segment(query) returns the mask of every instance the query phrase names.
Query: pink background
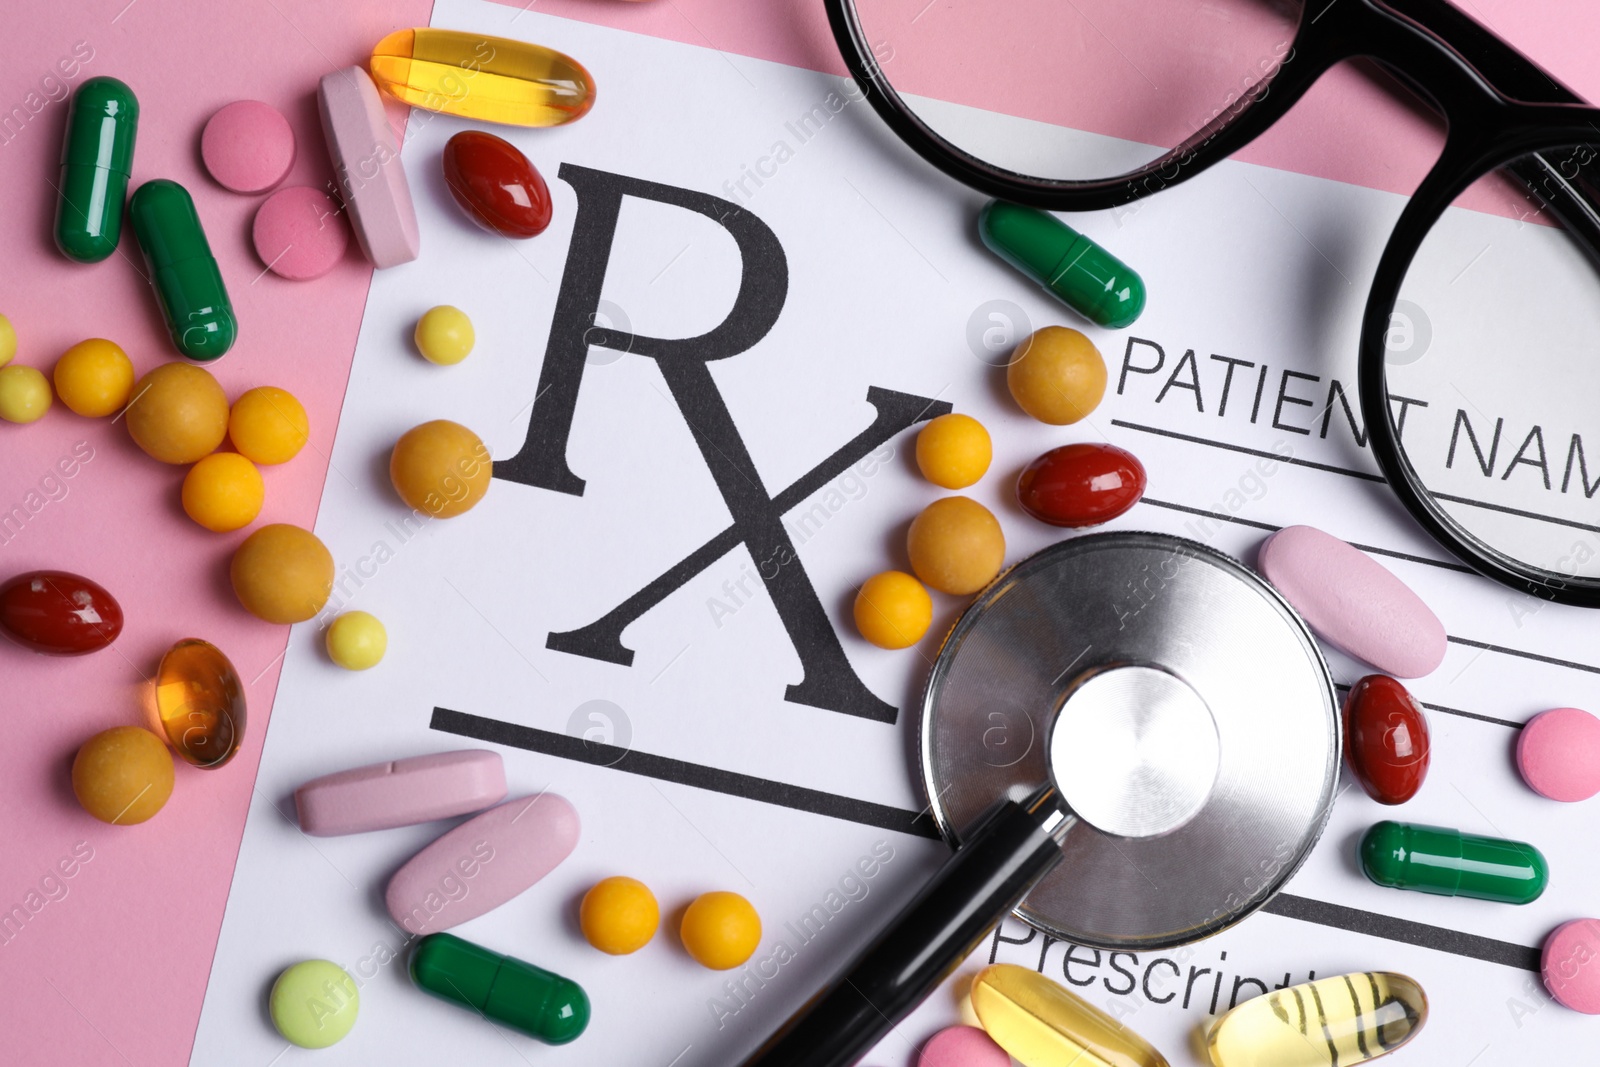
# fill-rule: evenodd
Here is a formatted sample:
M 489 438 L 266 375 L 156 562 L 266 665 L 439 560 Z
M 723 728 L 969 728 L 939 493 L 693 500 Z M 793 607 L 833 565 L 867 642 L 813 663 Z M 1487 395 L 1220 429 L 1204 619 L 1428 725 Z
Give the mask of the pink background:
M 177 502 L 182 469 L 155 464 L 133 446 L 119 424 L 78 418 L 59 404 L 37 424 L 0 426 L 0 517 L 20 505 L 28 516 L 20 532 L 0 532 L 0 578 L 42 566 L 82 572 L 109 587 L 127 610 L 128 628 L 112 650 L 74 661 L 40 658 L 0 642 L 0 709 L 10 730 L 0 757 L 0 911 L 18 905 L 84 841 L 94 854 L 0 951 L 7 1061 L 82 1064 L 183 1064 L 190 1050 L 289 629 L 259 623 L 239 610 L 227 585 L 227 559 L 244 534 L 210 535 L 186 520 Z M 261 198 L 228 194 L 202 174 L 198 160 L 198 130 L 216 108 L 236 98 L 259 98 L 284 110 L 295 127 L 301 150 L 288 184 L 324 185 L 330 175 L 315 114 L 314 87 L 322 73 L 363 60 L 371 45 L 390 30 L 428 22 L 429 0 L 318 3 L 313 0 L 245 0 L 221 5 L 154 0 L 15 4 L 6 24 L 7 62 L 0 70 L 0 116 L 61 95 L 57 67 L 83 41 L 94 53 L 70 81 L 112 74 L 133 86 L 143 106 L 133 182 L 163 175 L 193 192 L 242 324 L 236 349 L 212 368 L 231 396 L 262 383 L 288 387 L 312 415 L 312 443 L 293 463 L 265 471 L 269 498 L 261 520 L 313 524 L 370 276 L 354 245 L 331 276 L 296 284 L 263 272 L 248 245 L 248 225 Z M 0 246 L 6 254 L 0 306 L 19 334 L 18 361 L 47 370 L 66 347 L 89 336 L 110 336 L 127 350 L 141 373 L 173 356 L 130 235 L 114 258 L 90 267 L 66 262 L 51 243 L 55 173 L 66 104 L 54 100 L 0 135 Z M 96 730 L 140 721 L 145 684 L 166 646 L 187 635 L 204 637 L 226 650 L 247 683 L 252 716 L 241 755 L 220 773 L 179 766 L 173 799 L 155 820 L 135 828 L 105 827 L 82 812 L 71 795 L 68 772 L 76 746 Z M 1326 78 L 1284 123 L 1243 154 L 1251 161 L 1395 191 L 1412 189 L 1432 159 L 1438 137 L 1430 122 L 1356 70 L 1340 69 Z M 817 0 L 660 0 L 634 5 L 605 0 L 543 0 L 537 9 L 727 51 L 842 73 Z M 1473 0 L 1467 7 L 1589 98 L 1600 99 L 1600 69 L 1591 62 L 1600 27 L 1586 0 Z M 72 476 L 40 486 L 81 441 L 94 453 Z

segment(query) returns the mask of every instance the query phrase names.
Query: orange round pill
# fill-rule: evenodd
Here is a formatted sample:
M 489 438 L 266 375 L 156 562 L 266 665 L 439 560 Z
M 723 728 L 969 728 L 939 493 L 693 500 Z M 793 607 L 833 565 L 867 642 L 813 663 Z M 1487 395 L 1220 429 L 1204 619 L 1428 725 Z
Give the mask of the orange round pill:
M 327 548 L 312 532 L 287 524 L 271 524 L 256 530 L 236 550 L 230 566 L 231 583 L 241 604 L 252 614 L 265 621 L 280 624 L 292 624 L 312 618 L 324 607 L 331 593 L 334 577 L 334 561 Z
M 229 407 L 223 388 L 208 371 L 189 363 L 174 362 L 165 364 L 149 372 L 136 383 L 125 415 L 129 433 L 142 450 L 159 461 L 174 464 L 191 464 L 212 452 L 221 444 L 227 430 Z
M 987 508 L 965 496 L 951 496 L 933 502 L 911 523 L 907 538 L 908 553 L 913 571 L 928 586 L 948 594 L 965 595 L 977 592 L 996 577 L 1004 561 L 1005 541 L 999 522 Z
M 133 726 L 121 726 L 98 733 L 83 744 L 73 762 L 71 774 L 74 793 L 85 810 L 101 821 L 115 825 L 129 825 L 143 822 L 154 816 L 170 798 L 174 782 L 174 764 L 166 744 L 151 731 Z
M 455 517 L 473 508 L 487 493 L 492 475 L 492 464 L 488 450 L 479 437 L 467 427 L 448 420 L 435 420 L 415 427 L 400 438 L 391 454 L 390 471 L 392 483 L 402 499 L 415 510 L 436 518 Z

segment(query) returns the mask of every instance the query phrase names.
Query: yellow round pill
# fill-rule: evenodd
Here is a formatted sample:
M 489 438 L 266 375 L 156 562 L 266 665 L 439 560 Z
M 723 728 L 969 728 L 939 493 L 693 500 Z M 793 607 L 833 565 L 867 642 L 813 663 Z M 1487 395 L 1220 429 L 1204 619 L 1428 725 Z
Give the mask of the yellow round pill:
M 56 363 L 53 373 L 54 388 L 63 403 L 76 414 L 87 417 L 103 417 L 120 411 L 127 403 L 135 381 L 134 367 L 126 353 L 114 342 L 101 338 L 93 338 L 78 343 L 67 350 Z
M 349 974 L 336 964 L 328 960 L 314 959 L 296 963 L 282 972 L 274 983 L 269 995 L 269 1013 L 275 1027 L 285 1039 L 302 1048 L 317 1049 L 329 1047 L 346 1037 L 356 1022 L 360 1008 L 359 988 Z
M 900 571 L 887 571 L 871 577 L 861 586 L 854 603 L 854 620 L 861 635 L 872 644 L 885 649 L 902 649 L 917 643 L 926 633 L 932 618 L 932 601 L 927 591 L 917 579 Z
M 151 731 L 133 726 L 121 726 L 98 733 L 85 742 L 76 755 L 71 772 L 73 790 L 81 805 L 95 818 L 114 825 L 129 825 L 144 822 L 156 814 L 169 799 L 174 784 L 174 765 L 168 746 Z
M 472 509 L 488 491 L 492 474 L 492 464 L 487 448 L 476 434 L 466 427 L 448 420 L 435 420 L 415 427 L 400 438 L 391 454 L 390 473 L 392 482 L 401 499 L 414 509 L 436 518 L 454 517 Z
M 470 318 L 459 309 L 448 305 L 441 305 L 431 309 L 420 318 L 414 330 L 414 340 L 420 353 L 430 362 L 440 365 L 454 365 L 465 359 L 472 351 L 475 341 L 475 332 Z
M 236 550 L 230 565 L 231 583 L 240 602 L 250 613 L 267 622 L 282 624 L 291 624 L 309 619 L 322 609 L 331 593 L 334 577 L 334 564 L 331 554 L 319 539 L 309 531 L 289 524 L 271 524 L 256 530 Z
M 264 485 L 262 477 L 251 461 L 236 453 L 216 452 L 201 459 L 189 470 L 183 481 L 181 497 L 184 510 L 193 521 L 212 532 L 228 532 L 249 525 L 260 513 L 264 500 Z
M 995 578 L 1004 562 L 1005 542 L 1001 527 L 992 513 L 982 505 L 964 496 L 952 496 L 935 501 L 914 519 L 908 531 L 907 544 L 911 566 L 917 577 L 934 589 L 954 595 L 965 595 L 977 592 Z
M 150 457 L 169 464 L 190 464 L 215 451 L 226 435 L 229 407 L 223 388 L 208 371 L 190 363 L 174 362 L 164 364 L 145 374 L 135 385 L 133 396 L 127 407 L 126 420 L 130 436 Z
M 370 669 L 381 661 L 387 649 L 387 636 L 385 627 L 379 619 L 367 612 L 358 610 L 342 614 L 329 626 L 325 639 L 326 648 L 330 657 L 337 666 L 354 671 Z
M 739 966 L 747 961 L 759 945 L 761 936 L 761 923 L 756 909 L 743 897 L 733 892 L 715 891 L 700 895 L 685 911 L 680 928 L 680 935 L 685 948 L 695 960 L 711 970 L 726 970 Z
M 586 940 L 595 948 L 612 955 L 624 955 L 637 951 L 652 939 L 659 925 L 659 908 L 655 897 L 648 887 L 636 879 L 623 876 L 614 876 L 601 880 L 586 893 L 580 906 L 580 926 Z
M 0 314 L 0 367 L 6 366 L 14 357 L 17 349 L 17 340 L 14 328 L 6 316 Z
M 228 417 L 228 434 L 234 446 L 243 456 L 260 465 L 276 465 L 292 459 L 307 443 L 309 436 L 309 421 L 305 409 L 295 396 L 281 388 L 264 386 L 248 390 L 234 402 Z
M 1054 425 L 1073 424 L 1088 416 L 1101 402 L 1107 385 L 1107 371 L 1103 358 L 1088 337 L 1076 330 L 1058 326 L 1048 326 L 1036 331 L 1019 344 L 1007 369 L 1007 384 L 1014 399 L 1025 412 L 1039 421 Z
M 989 467 L 992 457 L 992 447 L 989 434 L 980 422 L 966 414 L 950 413 L 934 418 L 919 433 L 916 440 L 916 458 L 919 469 L 927 480 L 945 489 L 959 489 L 968 487 L 979 481 Z
M 10 422 L 23 424 L 35 422 L 47 412 L 52 402 L 52 394 L 49 382 L 41 372 L 32 367 L 10 364 L 0 368 L 0 418 Z

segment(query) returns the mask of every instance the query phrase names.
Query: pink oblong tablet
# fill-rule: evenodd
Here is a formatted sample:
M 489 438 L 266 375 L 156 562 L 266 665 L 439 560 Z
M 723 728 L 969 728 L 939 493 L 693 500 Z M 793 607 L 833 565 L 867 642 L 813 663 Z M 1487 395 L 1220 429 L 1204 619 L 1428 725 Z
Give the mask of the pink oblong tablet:
M 252 241 L 262 263 L 279 276 L 292 280 L 309 280 L 327 274 L 344 255 L 348 241 L 347 231 L 338 205 L 320 190 L 304 185 L 277 190 L 259 206 L 252 228 Z
M 508 792 L 501 755 L 489 750 L 463 750 L 426 755 L 350 769 L 313 780 L 297 789 L 295 798 L 300 827 L 311 836 L 333 836 L 406 826 L 480 811 L 504 799 Z
M 576 846 L 581 828 L 578 814 L 568 801 L 552 793 L 514 799 L 479 815 L 441 836 L 402 866 L 389 881 L 385 901 L 391 918 L 411 934 L 420 935 L 440 931 L 482 915 L 524 892 L 562 862 Z
M 1538 714 L 1526 724 L 1519 737 L 1516 752 L 1517 765 L 1524 780 L 1534 791 L 1552 800 L 1571 802 L 1585 800 L 1600 792 L 1600 719 L 1577 708 L 1557 708 Z M 1600 958 L 1594 965 L 1600 969 Z
M 1447 648 L 1446 629 L 1425 603 L 1402 581 L 1363 552 L 1328 534 L 1308 526 L 1290 526 L 1270 536 L 1259 551 L 1258 569 L 1319 636 L 1346 653 L 1398 678 L 1415 678 L 1429 674 L 1441 664 Z
M 201 156 L 206 169 L 219 184 L 234 192 L 250 194 L 263 192 L 277 185 L 290 170 L 296 155 L 295 139 L 288 120 L 275 108 L 261 101 L 241 100 L 229 104 L 218 110 L 205 125 L 201 138 Z
M 1544 942 L 1541 955 L 1541 976 L 1552 997 L 1564 1006 L 1585 1014 L 1600 1015 L 1600 920 L 1586 918 L 1567 922 L 1551 933 Z
M 959 1025 L 949 1027 L 939 1032 L 924 1045 L 918 1060 L 918 1067 L 1010 1067 L 1011 1057 L 984 1030 L 969 1026 Z
M 319 110 L 340 196 L 344 199 L 358 243 L 375 266 L 383 269 L 416 259 L 420 249 L 420 234 L 414 205 L 399 154 L 399 147 L 374 83 L 363 68 L 354 66 L 324 75 L 319 84 Z

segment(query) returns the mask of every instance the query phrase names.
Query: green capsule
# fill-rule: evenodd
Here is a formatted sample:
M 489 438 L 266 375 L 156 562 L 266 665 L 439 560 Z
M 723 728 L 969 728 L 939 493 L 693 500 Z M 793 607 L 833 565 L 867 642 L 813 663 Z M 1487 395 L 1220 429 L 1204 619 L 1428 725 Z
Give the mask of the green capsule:
M 551 1044 L 566 1044 L 581 1035 L 589 1022 L 590 1008 L 586 993 L 574 982 L 517 959 L 501 955 L 449 934 L 435 933 L 420 938 L 410 959 L 410 974 L 416 986 L 443 999 L 470 1007 L 491 1019 Z
M 159 179 L 146 182 L 135 191 L 130 203 L 131 222 L 174 344 L 182 355 L 197 361 L 211 361 L 226 353 L 236 339 L 237 325 L 219 268 L 213 258 L 190 193 L 174 181 Z
M 1548 865 L 1539 850 L 1526 843 L 1468 834 L 1452 829 L 1382 820 L 1367 831 L 1360 844 L 1360 859 L 1367 878 L 1380 885 L 1448 896 L 1463 896 L 1514 904 L 1527 904 L 1540 897 L 1548 882 Z
M 83 82 L 73 95 L 69 108 L 59 176 L 59 195 L 54 237 L 60 250 L 70 258 L 85 263 L 102 261 L 111 255 L 118 244 L 134 149 L 139 111 L 138 101 L 129 86 L 111 77 L 96 77 Z
M 982 209 L 979 219 L 980 238 L 989 249 L 1091 321 L 1105 328 L 1119 329 L 1131 325 L 1140 315 L 1146 302 L 1145 286 L 1138 274 L 1100 246 L 1043 211 L 994 200 Z

